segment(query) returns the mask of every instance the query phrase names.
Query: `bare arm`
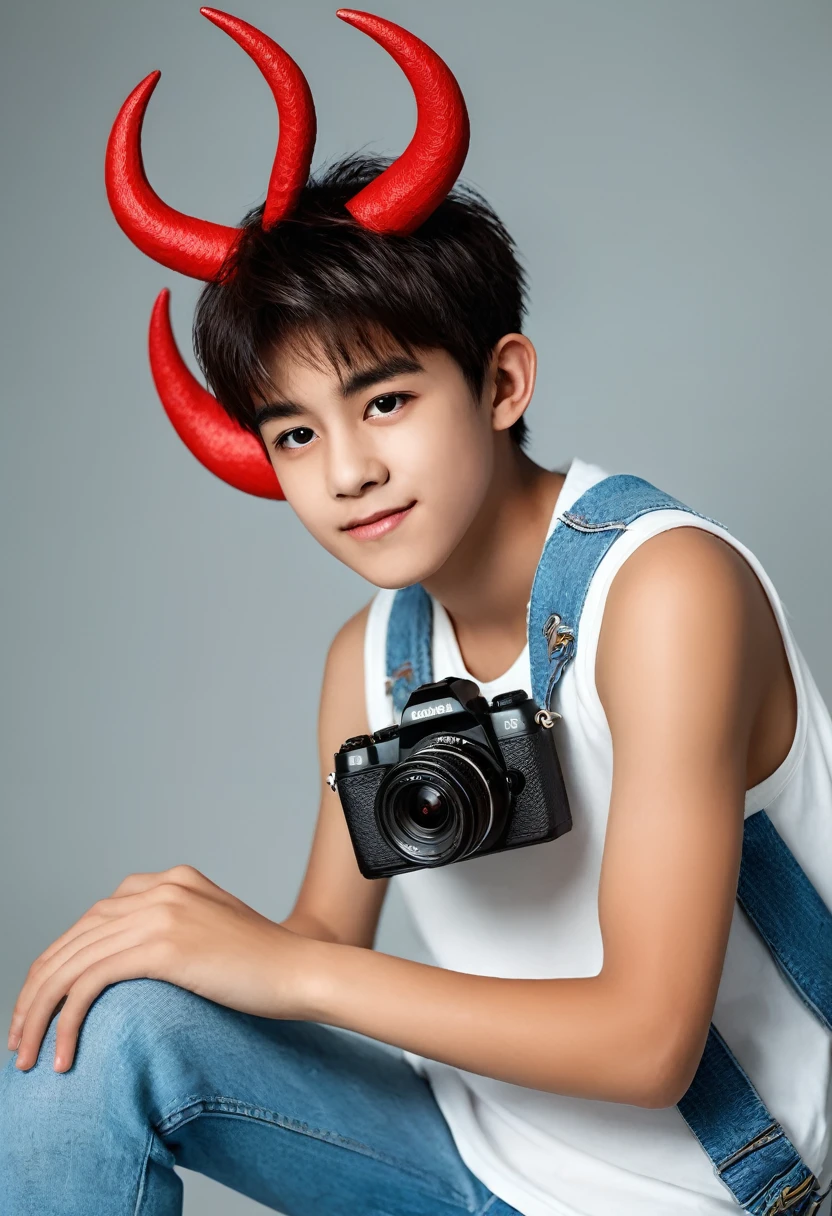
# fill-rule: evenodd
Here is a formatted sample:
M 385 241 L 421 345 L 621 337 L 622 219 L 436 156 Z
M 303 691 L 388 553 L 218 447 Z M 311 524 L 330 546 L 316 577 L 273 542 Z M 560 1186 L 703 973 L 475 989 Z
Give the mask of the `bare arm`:
M 282 923 L 287 928 L 309 938 L 361 947 L 372 948 L 389 880 L 366 880 L 359 871 L 340 800 L 326 784 L 326 776 L 334 767 L 334 754 L 348 737 L 369 732 L 365 705 L 363 652 L 366 621 L 369 609 L 368 604 L 345 623 L 331 643 L 324 672 L 318 722 L 320 785 L 320 805 L 317 823 L 304 878 L 292 912 Z
M 347 736 L 366 730 L 362 652 L 366 610 L 349 620 L 333 642 L 326 665 L 320 719 L 321 811 L 305 879 L 294 910 L 282 925 L 268 919 L 189 865 L 128 875 L 109 897 L 98 901 L 32 963 L 16 1002 L 9 1031 L 9 1048 L 18 1050 L 17 1068 L 28 1069 L 37 1061 L 42 1039 L 59 1003 L 63 1003 L 57 1026 L 55 1068 L 64 1072 L 72 1065 L 79 1029 L 90 1006 L 104 988 L 122 980 L 143 977 L 164 980 L 232 1008 L 265 1017 L 302 1018 L 307 1007 L 304 997 L 311 955 L 319 948 L 350 950 L 372 945 L 386 884 L 365 880 L 359 873 L 339 801 L 324 783 L 334 752 Z
M 306 995 L 309 1019 L 342 1026 L 462 1069 L 544 1091 L 651 1107 L 675 1105 L 689 1086 L 703 1049 L 721 973 L 734 903 L 741 847 L 744 794 L 752 734 L 782 658 L 782 647 L 761 587 L 740 557 L 718 539 L 688 527 L 648 540 L 616 576 L 608 599 L 596 667 L 596 681 L 612 732 L 615 768 L 599 893 L 599 914 L 604 950 L 603 970 L 595 977 L 545 980 L 507 979 L 451 971 L 349 946 L 315 943 L 309 962 Z M 783 757 L 770 754 L 771 769 Z

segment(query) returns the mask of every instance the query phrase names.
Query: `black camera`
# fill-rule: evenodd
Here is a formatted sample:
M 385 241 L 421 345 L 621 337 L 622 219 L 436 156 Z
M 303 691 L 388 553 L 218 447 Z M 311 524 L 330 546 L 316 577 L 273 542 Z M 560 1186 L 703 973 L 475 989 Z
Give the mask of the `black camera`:
M 400 725 L 345 740 L 335 758 L 335 770 L 328 781 L 339 794 L 360 871 L 366 878 L 380 878 L 551 840 L 572 828 L 571 813 L 551 730 L 556 716 L 538 707 L 522 689 L 499 695 L 489 704 L 472 680 L 451 677 L 419 686 L 406 701 Z

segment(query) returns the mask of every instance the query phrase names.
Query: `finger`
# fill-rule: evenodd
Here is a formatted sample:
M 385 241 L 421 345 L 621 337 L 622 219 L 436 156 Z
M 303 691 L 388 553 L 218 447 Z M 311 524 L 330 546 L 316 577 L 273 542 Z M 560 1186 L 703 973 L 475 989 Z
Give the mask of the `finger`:
M 32 964 L 24 984 L 15 1003 L 8 1034 L 8 1048 L 13 1051 L 20 1044 L 22 1028 L 36 994 L 45 983 L 81 949 L 88 945 L 129 928 L 153 928 L 146 920 L 149 912 L 166 904 L 178 905 L 184 899 L 193 898 L 193 891 L 188 897 L 184 888 L 174 882 L 164 882 L 137 895 L 117 897 L 99 901 L 90 911 L 96 913 L 85 929 L 83 919 Z
M 8 1033 L 8 1046 L 10 1050 L 18 1048 L 22 1040 L 21 1030 L 35 992 L 43 982 L 44 974 L 51 975 L 63 960 L 74 954 L 81 939 L 90 940 L 87 935 L 114 918 L 128 915 L 147 904 L 138 897 L 149 895 L 165 898 L 173 891 L 185 889 L 208 896 L 229 907 L 247 907 L 242 902 L 209 879 L 194 867 L 187 865 L 178 865 L 164 871 L 133 874 L 127 877 L 115 890 L 120 893 L 99 901 L 77 922 L 56 940 L 33 962 L 15 1005 Z M 102 935 L 93 933 L 94 940 Z
M 99 900 L 88 909 L 84 914 L 37 956 L 31 965 L 30 972 L 39 968 L 67 944 L 82 933 L 106 920 L 108 916 L 105 900 Z
M 33 961 L 28 970 L 26 978 L 16 1000 L 8 1032 L 8 1049 L 13 1050 L 19 1046 L 20 1012 L 28 1001 L 32 986 L 40 983 L 44 967 L 48 966 L 48 961 L 67 944 L 96 924 L 100 924 L 103 918 L 97 914 L 93 916 L 89 911 L 68 930 L 57 939 Z
M 55 960 L 60 953 L 65 958 L 67 947 L 109 919 L 131 913 L 138 905 L 132 897 L 172 886 L 210 893 L 221 902 L 234 906 L 238 901 L 190 865 L 178 865 L 163 871 L 131 874 L 122 882 L 110 898 L 97 901 L 84 915 L 45 949 L 32 963 L 17 999 L 9 1026 L 7 1041 L 9 1051 L 19 1047 L 22 1021 L 28 1008 L 32 992 L 43 982 L 44 968 Z
M 33 964 L 14 1005 L 9 1028 L 8 1045 L 12 1051 L 17 1046 L 28 1012 L 39 989 L 49 982 L 50 978 L 79 951 L 108 937 L 133 927 L 132 922 L 141 911 L 146 911 L 146 904 L 144 909 L 136 908 L 125 918 L 108 918 L 100 921 L 70 940 L 60 949 L 56 949 Z
M 125 948 L 136 948 L 125 934 L 120 942 L 117 938 L 108 938 L 104 943 L 95 943 L 74 955 L 72 959 L 51 976 L 48 982 L 39 989 L 31 1005 L 22 1030 L 16 1063 L 16 1068 L 27 1071 L 37 1060 L 43 1037 L 59 1003 L 64 997 L 68 998 L 72 986 L 84 972 L 92 966 L 106 968 L 108 959 L 115 957 Z
M 136 978 L 160 978 L 161 951 L 158 945 L 150 947 L 142 945 L 127 948 L 87 968 L 71 987 L 57 1024 L 54 1070 L 64 1072 L 70 1068 L 74 1059 L 80 1027 L 91 1005 L 104 988 L 116 982 Z
M 59 955 L 62 960 L 76 948 L 80 939 L 85 938 L 88 933 L 106 925 L 121 916 L 130 914 L 140 905 L 136 902 L 126 902 L 130 897 L 117 900 L 112 898 L 98 901 L 81 918 L 59 937 L 33 961 L 16 1000 L 8 1032 L 8 1048 L 13 1051 L 18 1045 L 21 1022 L 21 1015 L 25 1016 L 32 993 L 43 981 L 44 976 L 52 973 Z
M 35 960 L 31 967 L 37 968 L 52 957 L 67 944 L 93 925 L 101 923 L 103 918 L 132 910 L 129 906 L 113 904 L 112 900 L 140 894 L 169 883 L 199 891 L 211 892 L 224 902 L 235 903 L 235 898 L 214 883 L 193 866 L 181 864 L 162 871 L 137 873 L 127 876 L 108 899 L 99 900 L 80 918 L 44 950 Z
M 136 897 L 150 892 L 163 896 L 169 888 L 182 888 L 184 884 L 176 882 L 168 877 L 174 871 L 163 871 L 153 876 L 160 881 L 145 884 L 132 893 L 125 892 L 121 895 L 115 895 L 99 900 L 77 921 L 36 958 L 31 969 L 38 970 L 68 944 L 90 929 L 116 917 L 129 914 L 142 905 Z

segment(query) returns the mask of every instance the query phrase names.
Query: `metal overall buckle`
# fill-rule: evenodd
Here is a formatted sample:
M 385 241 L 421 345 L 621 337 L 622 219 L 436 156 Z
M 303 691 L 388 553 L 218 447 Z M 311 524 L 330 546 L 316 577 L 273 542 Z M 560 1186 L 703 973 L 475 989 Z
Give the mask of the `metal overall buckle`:
M 801 1216 L 812 1216 L 817 1212 L 832 1188 L 832 1182 L 822 1194 L 812 1194 L 818 1184 L 818 1180 L 812 1173 L 809 1176 L 793 1187 L 785 1187 L 772 1206 L 767 1209 L 765 1216 L 776 1216 L 776 1214 L 793 1210 L 799 1207 L 804 1201 L 809 1200 L 809 1206 L 801 1207 Z
M 563 625 L 561 614 L 553 613 L 547 619 L 542 628 L 542 632 L 547 641 L 547 654 L 550 664 L 554 664 L 550 674 L 545 697 L 545 708 L 550 709 L 550 698 L 555 685 L 559 679 L 566 664 L 573 656 L 575 648 L 575 638 L 574 633 L 568 625 Z
M 410 683 L 414 677 L 412 665 L 410 660 L 406 660 L 385 679 L 385 695 L 391 695 L 395 684 L 397 680 L 403 679 Z

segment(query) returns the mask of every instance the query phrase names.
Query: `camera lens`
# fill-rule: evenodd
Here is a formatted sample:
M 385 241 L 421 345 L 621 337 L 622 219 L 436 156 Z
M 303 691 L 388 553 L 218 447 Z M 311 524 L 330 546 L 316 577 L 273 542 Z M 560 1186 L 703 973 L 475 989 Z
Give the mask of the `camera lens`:
M 447 825 L 449 814 L 448 806 L 440 791 L 434 786 L 424 783 L 412 785 L 402 791 L 400 798 L 400 811 L 409 816 L 414 826 L 429 831 L 434 831 Z
M 389 770 L 377 791 L 375 809 L 379 830 L 391 846 L 409 860 L 424 865 L 439 865 L 462 859 L 493 840 L 505 826 L 510 800 L 510 789 L 506 775 L 487 751 L 466 739 L 443 735 L 439 744 L 434 736 L 429 736 L 417 750 Z

